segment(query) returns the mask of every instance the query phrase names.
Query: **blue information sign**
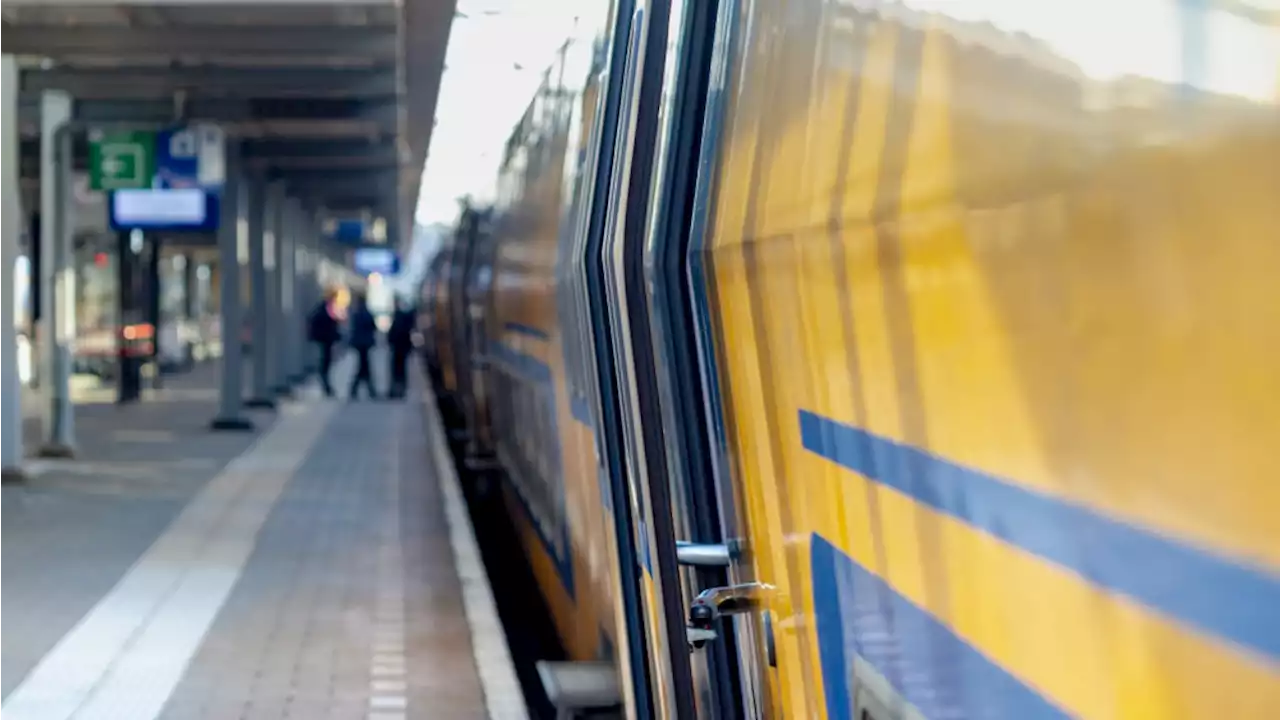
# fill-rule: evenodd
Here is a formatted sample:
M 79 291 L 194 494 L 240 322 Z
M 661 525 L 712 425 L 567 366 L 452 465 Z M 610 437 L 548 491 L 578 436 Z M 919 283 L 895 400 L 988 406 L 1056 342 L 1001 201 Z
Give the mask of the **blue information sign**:
M 334 230 L 333 236 L 336 241 L 348 244 L 358 244 L 364 241 L 365 235 L 364 223 L 360 220 L 343 219 L 338 221 Z
M 164 189 L 194 188 L 198 187 L 199 167 L 199 155 L 195 133 L 189 128 L 184 127 L 162 131 L 156 135 L 156 187 Z
M 213 125 L 193 125 L 166 130 L 156 134 L 156 169 L 155 188 L 166 189 L 201 188 L 215 190 L 219 189 L 224 179 L 224 139 L 221 129 Z
M 219 218 L 219 199 L 216 193 L 207 192 L 197 188 L 181 189 L 121 189 L 111 193 L 109 207 L 109 225 L 116 230 L 129 230 L 133 229 L 196 232 L 212 232 L 217 230 Z
M 386 276 L 396 275 L 399 271 L 399 259 L 398 254 L 388 248 L 379 248 L 367 247 L 354 250 L 353 264 L 355 271 L 362 275 L 369 275 L 375 273 Z

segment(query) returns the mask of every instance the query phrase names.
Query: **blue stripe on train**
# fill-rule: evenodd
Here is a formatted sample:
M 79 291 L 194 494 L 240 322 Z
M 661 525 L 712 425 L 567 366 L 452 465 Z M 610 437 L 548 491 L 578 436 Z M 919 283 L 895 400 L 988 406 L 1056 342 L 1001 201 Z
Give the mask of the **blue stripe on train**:
M 553 375 L 549 366 L 536 358 L 521 352 L 501 342 L 495 342 L 490 345 L 491 352 L 496 358 L 509 365 L 511 369 L 523 376 L 529 381 L 541 385 L 554 385 Z
M 550 367 L 536 358 L 520 352 L 500 342 L 494 342 L 491 346 L 493 356 L 528 381 L 542 385 L 552 386 L 554 395 L 554 378 Z M 571 414 L 574 419 L 594 430 L 594 426 L 590 407 L 585 398 L 571 393 L 569 398 Z M 605 508 L 611 511 L 613 507 L 612 498 L 605 476 L 601 475 L 599 479 L 600 492 Z
M 1097 586 L 1131 598 L 1179 621 L 1273 659 L 1280 659 L 1280 578 L 1262 569 L 1250 567 L 1101 514 L 1087 508 L 945 460 L 924 451 L 803 410 L 798 415 L 804 448 L 1038 557 L 1069 570 Z
M 531 384 L 543 391 L 552 433 L 557 440 L 552 449 L 556 472 L 562 472 L 562 460 L 560 453 L 556 388 L 552 370 L 547 364 L 532 356 L 523 353 L 499 341 L 490 343 L 490 355 L 495 367 L 504 371 L 512 379 Z M 553 563 L 563 586 L 571 599 L 576 597 L 570 534 L 567 523 L 562 523 L 557 534 L 560 540 L 558 547 L 546 533 L 524 494 L 513 484 L 514 493 L 530 523 Z M 562 518 L 566 516 L 564 508 L 565 498 L 560 496 Z
M 590 406 L 586 398 L 569 390 L 570 398 L 569 398 L 571 414 L 574 419 L 594 432 L 595 428 Z M 611 488 L 609 486 L 607 474 L 602 466 L 597 466 L 597 483 L 603 507 L 612 513 L 613 508 Z
M 586 398 L 576 394 L 570 393 L 570 406 L 572 417 L 579 422 L 593 429 L 594 425 L 591 415 L 591 410 Z
M 539 328 L 524 324 L 515 322 L 506 322 L 503 327 L 509 331 L 538 339 L 544 341 L 549 340 L 549 334 L 545 331 Z
M 876 669 L 904 699 L 913 704 L 926 718 L 1034 720 L 1068 718 L 1067 714 L 1026 684 L 1021 682 L 941 623 L 816 533 L 811 540 L 811 562 L 819 653 L 829 718 L 854 718 L 852 669 L 858 655 Z

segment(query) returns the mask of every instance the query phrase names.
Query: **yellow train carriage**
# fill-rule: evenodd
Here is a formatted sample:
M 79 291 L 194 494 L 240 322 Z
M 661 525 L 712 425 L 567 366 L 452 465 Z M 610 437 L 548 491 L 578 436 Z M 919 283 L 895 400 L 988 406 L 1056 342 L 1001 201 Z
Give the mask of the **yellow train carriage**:
M 495 447 L 509 473 L 510 507 L 570 657 L 616 661 L 628 717 L 1033 718 L 1270 717 L 1280 701 L 1280 499 L 1268 441 L 1280 435 L 1280 286 L 1272 282 L 1280 247 L 1280 18 L 1253 2 L 1039 3 L 744 0 L 618 0 L 561 54 L 507 148 L 495 231 L 498 239 L 485 354 Z
M 1226 7 L 1119 3 L 1088 16 L 1078 3 L 819 3 L 787 1 L 744 4 L 719 164 L 708 253 L 719 370 L 754 577 L 772 587 L 777 669 L 768 677 L 769 707 L 777 717 L 918 717 L 1263 718 L 1280 704 L 1280 491 L 1270 444 L 1280 433 L 1280 286 L 1273 277 L 1280 262 L 1279 20 Z
M 619 581 L 608 492 L 603 487 L 587 400 L 566 373 L 567 343 L 577 339 L 566 333 L 559 314 L 560 247 L 571 239 L 580 209 L 578 188 L 591 168 L 586 145 L 596 128 L 601 47 L 607 47 L 606 15 L 582 18 L 582 34 L 562 47 L 530 106 L 508 143 L 499 185 L 497 232 L 499 236 L 492 297 L 489 375 L 493 387 L 495 435 L 499 458 L 508 470 L 507 500 L 538 582 L 570 660 L 613 660 L 618 643 L 615 588 Z
M 438 330 L 438 307 L 441 295 L 440 280 L 445 272 L 444 267 L 448 258 L 447 253 L 438 253 L 429 263 L 423 277 L 418 308 L 418 323 L 422 336 L 422 351 L 429 376 L 437 387 L 442 383 L 442 370 L 440 366 L 440 345 L 447 340 Z
M 482 306 L 470 302 L 441 280 L 463 246 L 444 251 L 446 269 L 434 270 L 426 285 L 437 300 L 429 313 L 439 328 L 437 345 L 428 349 L 429 365 L 441 366 L 435 382 L 442 394 L 457 393 L 465 406 L 470 392 L 459 380 L 464 365 L 481 368 L 476 385 L 484 387 L 487 428 L 483 428 L 504 471 L 503 497 L 569 660 L 617 665 L 621 704 L 645 707 L 647 670 L 639 637 L 644 637 L 633 592 L 623 601 L 619 588 L 636 586 L 622 567 L 632 567 L 635 556 L 627 531 L 625 505 L 615 464 L 602 452 L 594 416 L 599 410 L 587 342 L 576 322 L 564 323 L 566 297 L 571 291 L 568 248 L 582 245 L 587 214 L 599 225 L 605 206 L 593 203 L 595 185 L 608 181 L 608 171 L 597 166 L 602 149 L 612 145 L 612 120 L 621 86 L 608 70 L 617 53 L 612 42 L 618 9 L 603 5 L 579 16 L 579 30 L 557 54 L 530 106 L 506 144 L 489 234 L 495 243 L 492 257 L 463 273 L 489 274 Z M 472 342 L 459 336 L 457 314 L 445 306 L 467 306 L 484 331 Z M 609 698 L 596 693 L 597 710 L 610 710 Z M 614 514 L 622 506 L 622 521 Z
M 458 273 L 463 272 L 461 251 L 466 240 L 455 233 L 443 251 L 439 263 L 434 265 L 427 288 L 430 295 L 429 305 L 430 311 L 429 328 L 435 364 L 440 376 L 441 390 L 450 397 L 457 389 L 457 354 L 459 350 L 455 342 L 455 319 L 458 304 L 462 302 L 461 297 L 455 297 Z

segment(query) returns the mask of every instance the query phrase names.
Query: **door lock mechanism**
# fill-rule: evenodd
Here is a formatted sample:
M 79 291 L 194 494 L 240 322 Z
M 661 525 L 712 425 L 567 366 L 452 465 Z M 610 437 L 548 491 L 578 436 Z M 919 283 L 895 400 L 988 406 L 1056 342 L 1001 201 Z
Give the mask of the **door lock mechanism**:
M 690 644 L 695 648 L 700 648 L 717 636 L 714 626 L 716 620 L 722 616 L 758 612 L 765 609 L 765 603 L 775 590 L 774 586 L 758 582 L 754 582 L 706 589 L 697 596 L 690 607 L 688 619 L 688 636 Z

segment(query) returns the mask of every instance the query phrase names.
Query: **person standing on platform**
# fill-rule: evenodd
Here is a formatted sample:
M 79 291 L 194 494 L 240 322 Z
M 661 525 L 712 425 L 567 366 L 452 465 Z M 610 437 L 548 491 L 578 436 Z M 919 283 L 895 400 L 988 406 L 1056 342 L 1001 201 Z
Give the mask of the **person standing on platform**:
M 317 346 L 319 357 L 319 374 L 322 388 L 326 397 L 333 397 L 333 392 L 330 380 L 330 372 L 333 359 L 333 347 L 340 339 L 339 327 L 332 306 L 336 297 L 336 292 L 331 289 L 325 291 L 324 298 L 312 311 L 308 318 L 308 330 L 309 340 Z
M 396 398 L 404 398 L 407 391 L 407 360 L 413 348 L 413 334 L 415 327 L 415 316 L 397 297 L 392 322 L 388 334 L 388 341 L 391 351 L 391 381 L 390 396 Z
M 368 308 L 363 293 L 358 293 L 353 296 L 353 300 L 349 314 L 348 343 L 357 354 L 358 366 L 350 387 L 350 399 L 356 400 L 360 384 L 365 383 L 370 399 L 377 399 L 377 394 L 371 372 L 370 353 L 377 343 L 378 330 L 374 317 Z

